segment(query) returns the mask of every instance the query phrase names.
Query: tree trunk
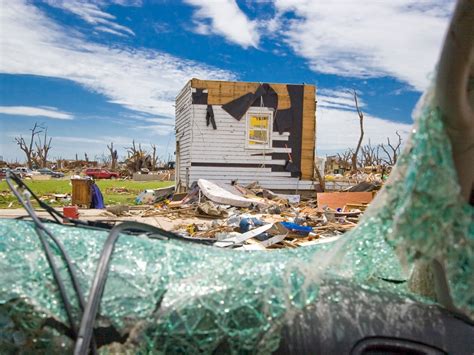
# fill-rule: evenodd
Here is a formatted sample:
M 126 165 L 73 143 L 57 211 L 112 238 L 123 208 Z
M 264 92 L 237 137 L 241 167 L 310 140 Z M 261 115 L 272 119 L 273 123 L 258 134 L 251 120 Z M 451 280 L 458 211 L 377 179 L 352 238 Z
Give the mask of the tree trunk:
M 363 123 L 363 119 L 364 117 L 362 112 L 360 111 L 358 103 L 356 91 L 354 89 L 354 98 L 357 111 L 359 117 L 360 125 L 360 135 L 357 147 L 352 157 L 352 171 L 355 172 L 357 171 L 357 158 L 362 142 L 364 135 Z
M 111 158 L 111 170 L 115 170 L 117 161 L 118 159 L 118 155 L 117 150 L 114 150 L 113 142 L 111 142 L 110 147 L 108 144 L 107 147 L 109 150 Z

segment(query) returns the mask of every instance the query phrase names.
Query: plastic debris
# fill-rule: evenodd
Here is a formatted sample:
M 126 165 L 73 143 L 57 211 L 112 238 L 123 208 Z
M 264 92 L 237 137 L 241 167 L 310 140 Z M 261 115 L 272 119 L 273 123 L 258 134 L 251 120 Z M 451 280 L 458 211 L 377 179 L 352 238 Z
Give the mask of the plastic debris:
M 152 204 L 154 203 L 156 198 L 154 190 L 148 189 L 150 190 L 145 190 L 138 195 L 135 200 L 135 203 L 138 204 Z
M 298 234 L 304 235 L 308 235 L 309 233 L 313 231 L 312 227 L 306 226 L 302 226 L 298 224 L 290 222 L 281 222 L 282 225 L 289 230 Z

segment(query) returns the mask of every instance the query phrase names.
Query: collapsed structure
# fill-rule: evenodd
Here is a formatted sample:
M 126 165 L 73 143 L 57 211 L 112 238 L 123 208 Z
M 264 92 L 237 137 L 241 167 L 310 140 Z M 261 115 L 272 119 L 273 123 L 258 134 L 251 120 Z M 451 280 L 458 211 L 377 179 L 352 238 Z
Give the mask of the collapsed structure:
M 316 89 L 314 85 L 277 84 L 215 81 L 192 79 L 183 87 L 176 100 L 176 185 L 178 191 L 186 191 L 194 181 L 203 178 L 214 182 L 229 183 L 236 180 L 243 184 L 257 181 L 262 187 L 277 190 L 312 190 L 315 186 L 315 131 Z

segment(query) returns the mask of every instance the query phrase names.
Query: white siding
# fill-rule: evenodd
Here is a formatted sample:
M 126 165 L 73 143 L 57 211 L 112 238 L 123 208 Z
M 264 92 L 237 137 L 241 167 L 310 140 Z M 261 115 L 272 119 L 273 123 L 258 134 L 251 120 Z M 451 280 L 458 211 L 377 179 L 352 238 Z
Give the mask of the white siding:
M 271 153 L 291 153 L 291 148 L 246 149 L 246 121 L 245 116 L 239 121 L 234 118 L 224 111 L 221 106 L 213 105 L 213 108 L 217 130 L 213 129 L 212 125 L 206 126 L 206 113 L 207 105 L 192 105 L 192 138 L 191 161 L 195 163 L 218 163 L 241 164 L 259 164 L 259 167 L 240 167 L 236 166 L 226 167 L 193 166 L 189 169 L 190 174 L 189 178 L 190 182 L 202 178 L 217 182 L 228 183 L 235 180 L 242 184 L 248 184 L 257 180 L 261 186 L 271 189 L 299 190 L 307 190 L 314 189 L 313 182 L 309 181 L 301 181 L 297 178 L 292 178 L 290 172 L 272 172 L 268 165 L 286 165 L 286 159 L 272 159 Z M 281 135 L 277 132 L 272 132 L 272 141 L 288 141 L 290 134 L 286 132 Z
M 176 185 L 186 186 L 186 170 L 190 168 L 191 164 L 191 153 L 192 131 L 191 127 L 192 117 L 192 96 L 190 82 L 187 84 L 178 95 L 176 99 L 175 114 L 176 116 L 175 131 L 177 147 L 179 143 L 179 153 L 177 148 L 176 150 L 177 158 L 177 164 Z
M 246 139 L 246 121 L 244 117 L 239 121 L 232 117 L 219 106 L 214 105 L 213 108 L 217 129 L 213 129 L 212 125 L 206 126 L 206 105 L 193 105 L 193 112 L 194 118 L 193 123 L 192 162 L 238 163 L 243 163 L 285 165 L 286 160 L 272 160 L 270 153 L 276 152 L 285 153 L 289 153 L 292 149 L 280 148 L 254 149 L 246 149 L 245 145 Z M 284 135 L 280 136 L 276 131 L 271 134 L 281 140 L 288 140 L 288 135 Z

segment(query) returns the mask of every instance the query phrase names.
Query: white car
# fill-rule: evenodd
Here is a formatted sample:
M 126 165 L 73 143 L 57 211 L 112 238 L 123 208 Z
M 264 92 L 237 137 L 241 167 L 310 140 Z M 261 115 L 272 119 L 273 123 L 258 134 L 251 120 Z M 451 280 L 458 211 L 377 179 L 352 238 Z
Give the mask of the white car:
M 30 169 L 26 167 L 18 167 L 14 169 L 13 168 L 13 172 L 19 175 L 20 175 L 21 178 L 31 178 L 33 174 L 34 175 L 39 175 L 39 173 Z

